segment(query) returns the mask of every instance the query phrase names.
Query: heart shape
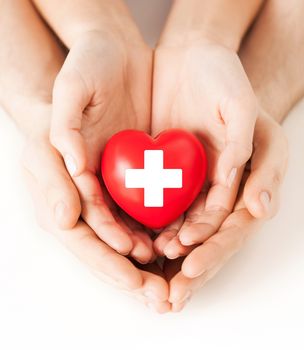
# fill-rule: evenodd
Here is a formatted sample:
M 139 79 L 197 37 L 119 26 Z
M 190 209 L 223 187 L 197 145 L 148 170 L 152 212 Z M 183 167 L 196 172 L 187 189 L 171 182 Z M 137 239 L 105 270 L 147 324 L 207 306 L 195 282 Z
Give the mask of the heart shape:
M 182 213 L 188 209 L 202 188 L 206 177 L 207 169 L 207 160 L 205 151 L 202 145 L 194 135 L 186 131 L 178 129 L 171 129 L 160 133 L 155 139 L 144 132 L 135 130 L 125 130 L 113 135 L 107 143 L 102 156 L 101 169 L 103 179 L 106 187 L 115 202 L 129 215 L 144 225 L 151 228 L 163 228 L 178 218 Z

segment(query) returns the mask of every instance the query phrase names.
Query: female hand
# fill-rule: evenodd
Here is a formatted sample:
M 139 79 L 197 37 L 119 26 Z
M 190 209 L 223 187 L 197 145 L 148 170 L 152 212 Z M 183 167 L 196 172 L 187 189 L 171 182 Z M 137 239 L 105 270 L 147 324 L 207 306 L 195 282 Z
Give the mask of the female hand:
M 50 194 L 56 192 L 70 196 L 74 193 L 77 197 L 77 192 L 66 170 L 61 157 L 50 143 L 46 133 L 38 131 L 46 119 L 50 119 L 51 111 L 51 105 L 39 106 L 35 127 L 36 131 L 35 136 L 27 140 L 24 152 L 22 157 L 25 177 L 34 202 L 38 222 L 42 228 L 52 233 L 99 278 L 106 282 L 111 284 L 141 301 L 159 313 L 170 311 L 170 305 L 168 301 L 169 292 L 168 283 L 161 274 L 156 265 L 149 264 L 144 271 L 135 266 L 129 259 L 119 254 L 100 239 L 86 223 L 80 219 L 72 229 L 60 229 L 54 221 L 49 209 Z M 40 127 L 38 122 L 40 119 Z
M 254 139 L 254 152 L 251 161 L 251 166 L 247 168 L 243 176 L 237 201 L 233 211 L 226 219 L 218 231 L 211 237 L 198 246 L 189 247 L 188 256 L 184 259 L 166 261 L 165 272 L 170 281 L 170 295 L 169 300 L 172 304 L 172 310 L 178 311 L 184 307 L 187 298 L 200 288 L 219 271 L 224 264 L 239 250 L 247 239 L 258 230 L 264 219 L 263 208 L 257 205 L 260 193 L 266 193 L 263 202 L 269 218 L 277 212 L 279 204 L 279 190 L 286 170 L 288 154 L 286 138 L 280 126 L 272 119 L 266 115 L 258 118 Z
M 155 248 L 159 254 L 164 254 L 170 258 L 175 258 L 186 253 L 184 246 L 196 244 L 207 239 L 216 231 L 233 208 L 244 166 L 252 154 L 252 142 L 257 113 L 256 99 L 238 56 L 233 50 L 210 42 L 180 47 L 162 44 L 156 51 L 155 57 L 152 124 L 152 130 L 154 134 L 163 129 L 174 127 L 185 128 L 195 133 L 202 141 L 205 147 L 209 162 L 208 183 L 202 191 L 200 197 L 185 217 L 163 232 L 155 243 Z
M 150 118 L 150 97 L 152 58 L 152 52 L 140 41 L 130 42 L 113 32 L 108 33 L 95 31 L 81 34 L 72 46 L 63 66 L 56 79 L 53 92 L 53 108 L 50 137 L 52 143 L 65 160 L 65 164 L 79 192 L 82 208 L 81 214 L 83 219 L 96 233 L 107 244 L 118 252 L 124 255 L 128 254 L 140 262 L 145 264 L 154 258 L 151 238 L 139 225 L 128 224 L 122 220 L 120 214 L 112 200 L 106 196 L 104 186 L 101 187 L 100 164 L 102 150 L 109 137 L 120 130 L 132 128 L 132 129 L 149 130 Z

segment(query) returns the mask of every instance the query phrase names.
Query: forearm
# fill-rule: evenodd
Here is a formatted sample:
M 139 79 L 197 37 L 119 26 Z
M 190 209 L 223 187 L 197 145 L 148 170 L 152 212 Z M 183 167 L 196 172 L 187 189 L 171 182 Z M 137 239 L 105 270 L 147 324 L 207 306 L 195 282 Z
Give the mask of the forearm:
M 195 43 L 207 40 L 221 44 L 237 51 L 241 41 L 248 28 L 255 17 L 264 0 L 215 0 L 211 1 L 207 0 L 175 0 L 159 44 L 180 45 L 186 45 L 190 43 Z
M 39 17 L 32 5 L 28 0 L 6 0 L 1 3 L 0 21 L 0 103 L 25 133 L 31 132 L 30 129 L 38 128 L 38 124 L 35 121 L 35 116 L 40 114 L 39 110 L 44 105 L 51 104 L 53 82 L 64 60 L 64 54 L 54 38 Z
M 282 120 L 293 106 L 304 94 L 304 24 L 303 20 L 304 4 L 303 0 L 269 0 L 264 8 L 252 30 L 241 47 L 240 54 L 242 62 L 251 82 L 262 107 L 278 121 Z
M 77 39 L 83 34 L 90 32 L 100 32 L 106 35 L 110 33 L 133 43 L 141 42 L 142 40 L 140 33 L 131 17 L 129 12 L 123 1 L 119 0 L 93 0 L 89 1 L 85 0 L 33 0 L 33 2 L 50 25 L 69 49 Z

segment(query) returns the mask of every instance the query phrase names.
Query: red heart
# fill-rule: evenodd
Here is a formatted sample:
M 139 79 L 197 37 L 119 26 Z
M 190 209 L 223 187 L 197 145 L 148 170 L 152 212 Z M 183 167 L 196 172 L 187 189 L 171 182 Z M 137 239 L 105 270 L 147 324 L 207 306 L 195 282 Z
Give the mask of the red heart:
M 202 145 L 193 134 L 179 129 L 171 129 L 161 133 L 154 139 L 143 131 L 129 130 L 121 131 L 113 136 L 106 145 L 103 153 L 101 167 L 103 179 L 108 191 L 116 203 L 127 213 L 139 222 L 150 228 L 161 228 L 171 223 L 187 210 L 200 191 L 206 178 L 207 166 L 206 154 Z

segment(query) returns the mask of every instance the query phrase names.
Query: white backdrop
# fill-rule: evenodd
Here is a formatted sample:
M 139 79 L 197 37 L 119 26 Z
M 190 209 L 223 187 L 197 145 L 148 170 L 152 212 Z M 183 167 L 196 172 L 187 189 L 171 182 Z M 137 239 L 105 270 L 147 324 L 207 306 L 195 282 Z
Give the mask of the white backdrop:
M 39 229 L 36 224 L 30 199 L 23 183 L 19 162 L 22 146 L 21 138 L 8 118 L 0 110 L 0 162 L 1 166 L 0 201 L 0 349 L 6 350 L 29 349 L 33 350 L 64 349 L 109 349 L 114 348 L 153 349 L 168 346 L 173 349 L 198 346 L 207 349 L 264 349 L 277 346 L 284 348 L 303 349 L 304 341 L 302 337 L 304 321 L 304 233 L 303 225 L 304 171 L 304 102 L 294 109 L 284 126 L 290 142 L 290 167 L 283 187 L 281 210 L 277 217 L 268 223 L 222 271 L 197 294 L 181 314 L 157 315 L 137 302 L 96 279 L 62 246 L 50 235 Z M 152 2 L 140 0 L 127 1 L 139 5 L 134 14 L 146 25 L 144 32 L 150 43 L 155 42 L 156 32 L 151 29 L 154 23 L 162 24 L 170 1 L 153 0 L 154 8 L 145 19 L 142 14 Z M 161 2 L 163 4 L 161 16 L 156 11 Z

